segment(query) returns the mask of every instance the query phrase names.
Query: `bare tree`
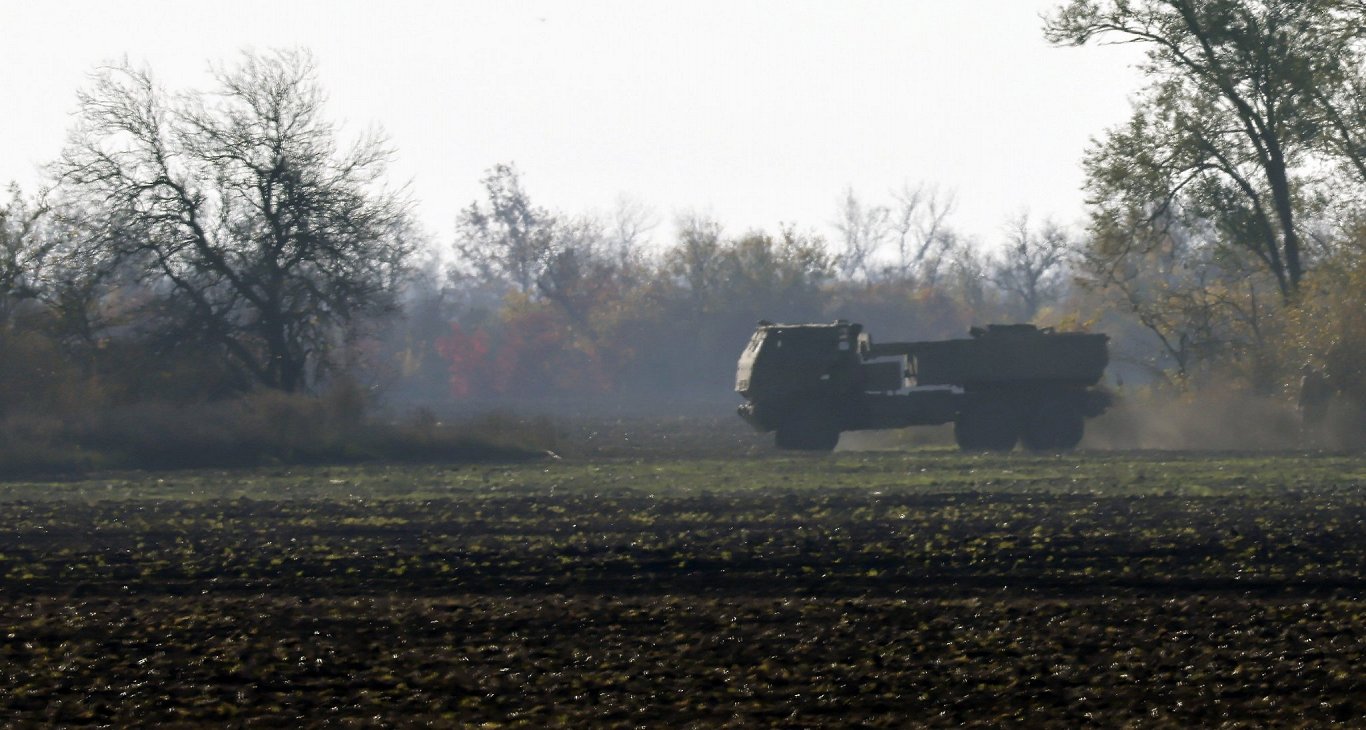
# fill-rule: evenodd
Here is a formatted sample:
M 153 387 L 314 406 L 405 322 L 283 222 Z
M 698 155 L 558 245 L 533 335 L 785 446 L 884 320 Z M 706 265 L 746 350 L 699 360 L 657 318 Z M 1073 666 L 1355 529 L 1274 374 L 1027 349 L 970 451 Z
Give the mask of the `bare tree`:
M 992 280 L 1003 292 L 1017 299 L 1021 318 L 1031 320 L 1044 305 L 1056 299 L 1063 281 L 1069 249 L 1068 237 L 1061 227 L 1047 219 L 1038 230 L 1031 229 L 1028 214 L 1021 214 L 1009 223 L 1007 243 L 1000 257 L 992 264 Z
M 946 227 L 946 219 L 952 212 L 956 201 L 953 195 L 941 195 L 937 187 L 905 184 L 893 193 L 894 204 L 889 213 L 889 229 L 897 248 L 897 275 L 903 279 L 915 279 L 924 284 L 932 286 L 937 282 L 943 262 L 957 240 Z
M 975 321 L 983 321 L 988 314 L 988 307 L 991 302 L 989 263 L 972 241 L 959 241 L 951 230 L 944 234 L 952 239 L 947 247 L 948 255 L 947 266 L 951 285 L 960 301 L 966 306 Z
M 92 211 L 78 201 L 64 200 L 48 191 L 27 202 L 15 190 L 13 199 L 0 213 L 0 236 L 4 261 L 0 265 L 0 278 L 4 287 L 4 322 L 14 324 L 19 315 L 38 315 L 43 329 L 69 348 L 82 349 L 88 354 L 112 328 L 127 325 L 137 314 L 138 304 L 147 298 L 132 291 L 143 287 L 138 266 L 104 255 L 100 241 L 89 236 L 93 220 L 101 219 L 103 211 Z
M 608 243 L 619 263 L 625 268 L 637 268 L 643 263 L 650 236 L 658 227 L 660 223 L 656 212 L 638 199 L 628 195 L 623 195 L 618 197 L 610 218 L 607 234 Z
M 324 96 L 311 58 L 301 51 L 245 52 L 236 66 L 215 69 L 216 92 L 171 94 L 156 85 L 150 72 L 124 64 L 99 70 L 91 88 L 79 94 L 80 121 L 59 164 L 60 184 L 90 209 L 97 254 L 132 270 L 156 296 L 154 309 L 171 341 L 188 338 L 220 347 L 227 361 L 261 385 L 292 391 L 308 388 L 320 372 L 331 366 L 342 334 L 364 318 L 391 309 L 395 267 L 402 267 L 413 243 L 398 234 L 410 207 L 402 195 L 384 189 L 381 179 L 391 153 L 377 132 L 368 133 L 349 146 L 340 148 L 333 125 L 323 118 Z
M 851 188 L 847 188 L 840 202 L 838 213 L 834 226 L 840 236 L 842 249 L 837 258 L 837 265 L 840 272 L 847 280 L 861 276 L 866 280 L 871 278 L 874 260 L 878 251 L 885 242 L 888 234 L 889 209 L 883 206 L 868 206 L 859 199 Z
M 42 235 L 41 226 L 47 211 L 44 203 L 27 201 L 17 186 L 9 188 L 9 199 L 0 204 L 0 323 L 10 323 L 16 307 L 22 301 L 34 299 L 38 296 L 40 273 L 54 244 L 53 240 Z

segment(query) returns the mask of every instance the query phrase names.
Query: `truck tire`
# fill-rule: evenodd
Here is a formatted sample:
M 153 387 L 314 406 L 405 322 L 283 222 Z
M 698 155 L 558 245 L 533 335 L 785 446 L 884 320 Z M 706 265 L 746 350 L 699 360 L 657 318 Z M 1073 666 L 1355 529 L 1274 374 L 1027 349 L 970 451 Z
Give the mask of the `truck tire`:
M 828 415 L 812 409 L 795 415 L 786 422 L 778 426 L 775 433 L 775 443 L 778 449 L 808 451 L 832 451 L 839 441 L 840 430 L 828 422 Z
M 973 398 L 965 407 L 954 424 L 955 439 L 960 449 L 966 451 L 992 451 L 1007 452 L 1013 449 L 1020 436 L 1020 410 L 1004 398 Z
M 1032 451 L 1069 451 L 1076 448 L 1084 436 L 1084 417 L 1078 409 L 1070 404 L 1062 402 L 1044 402 L 1031 415 L 1021 435 L 1024 447 Z

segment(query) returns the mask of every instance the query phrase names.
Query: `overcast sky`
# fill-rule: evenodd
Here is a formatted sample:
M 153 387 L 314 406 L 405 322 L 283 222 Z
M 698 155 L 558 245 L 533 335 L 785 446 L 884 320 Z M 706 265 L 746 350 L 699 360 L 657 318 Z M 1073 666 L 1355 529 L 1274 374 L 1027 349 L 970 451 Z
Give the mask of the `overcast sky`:
M 329 113 L 351 133 L 373 124 L 385 129 L 397 151 L 393 178 L 411 183 L 423 222 L 439 243 L 451 240 L 456 212 L 479 195 L 479 178 L 493 164 L 515 161 L 535 202 L 570 213 L 609 210 L 624 193 L 652 207 L 666 226 L 682 210 L 713 214 L 733 233 L 789 222 L 827 232 L 845 187 L 876 203 L 902 184 L 928 183 L 956 193 L 955 226 L 989 246 L 998 243 L 1005 219 L 1022 211 L 1072 224 L 1083 219 L 1080 159 L 1089 139 L 1125 119 L 1139 80 L 1134 49 L 1116 47 L 1052 49 L 1042 40 L 1040 15 L 1060 0 L 969 0 L 646 2 L 420 2 L 121 0 L 117 2 L 0 1 L 0 97 L 6 102 L 0 137 L 0 181 L 36 187 L 39 166 L 59 154 L 79 89 L 96 65 L 125 57 L 148 65 L 169 88 L 207 87 L 207 63 L 229 61 L 243 48 L 302 47 L 312 51 L 330 96 Z

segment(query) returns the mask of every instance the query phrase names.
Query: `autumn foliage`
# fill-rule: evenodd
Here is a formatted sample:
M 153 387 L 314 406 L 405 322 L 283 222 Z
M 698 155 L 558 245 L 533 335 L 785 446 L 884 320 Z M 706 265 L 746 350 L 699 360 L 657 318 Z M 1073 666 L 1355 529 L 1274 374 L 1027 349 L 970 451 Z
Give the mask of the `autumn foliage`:
M 467 329 L 458 322 L 451 323 L 449 333 L 437 340 L 436 347 L 449 365 L 450 395 L 460 398 L 485 396 L 542 395 L 553 393 L 596 394 L 611 391 L 613 379 L 597 349 L 583 338 L 576 337 L 561 315 L 549 308 L 535 307 L 509 315 L 492 328 L 476 327 Z

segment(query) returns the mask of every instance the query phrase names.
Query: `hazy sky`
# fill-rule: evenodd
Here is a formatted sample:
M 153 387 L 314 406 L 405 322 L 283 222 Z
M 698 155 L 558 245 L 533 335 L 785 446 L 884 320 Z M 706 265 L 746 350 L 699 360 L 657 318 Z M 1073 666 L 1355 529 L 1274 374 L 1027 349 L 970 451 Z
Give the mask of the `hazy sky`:
M 59 154 L 79 89 L 95 66 L 124 57 L 148 65 L 169 88 L 207 87 L 207 63 L 229 61 L 243 48 L 302 47 L 312 51 L 330 96 L 329 114 L 351 133 L 378 124 L 398 151 L 393 178 L 410 181 L 424 224 L 440 243 L 450 241 L 457 211 L 479 195 L 479 178 L 494 163 L 515 162 L 534 201 L 565 212 L 607 211 L 625 193 L 652 207 L 666 224 L 684 209 L 710 213 L 732 232 L 790 222 L 828 232 L 841 192 L 850 186 L 867 200 L 881 200 L 902 183 L 929 183 L 957 193 L 956 227 L 992 246 L 1006 218 L 1025 210 L 1072 224 L 1083 217 L 1080 160 L 1089 138 L 1124 120 L 1138 80 L 1135 50 L 1115 47 L 1055 50 L 1042 41 L 1039 16 L 1061 0 L 969 0 L 646 2 L 418 2 L 121 0 L 117 2 L 0 0 L 0 95 L 6 106 L 0 138 L 0 181 L 36 186 L 39 166 Z

